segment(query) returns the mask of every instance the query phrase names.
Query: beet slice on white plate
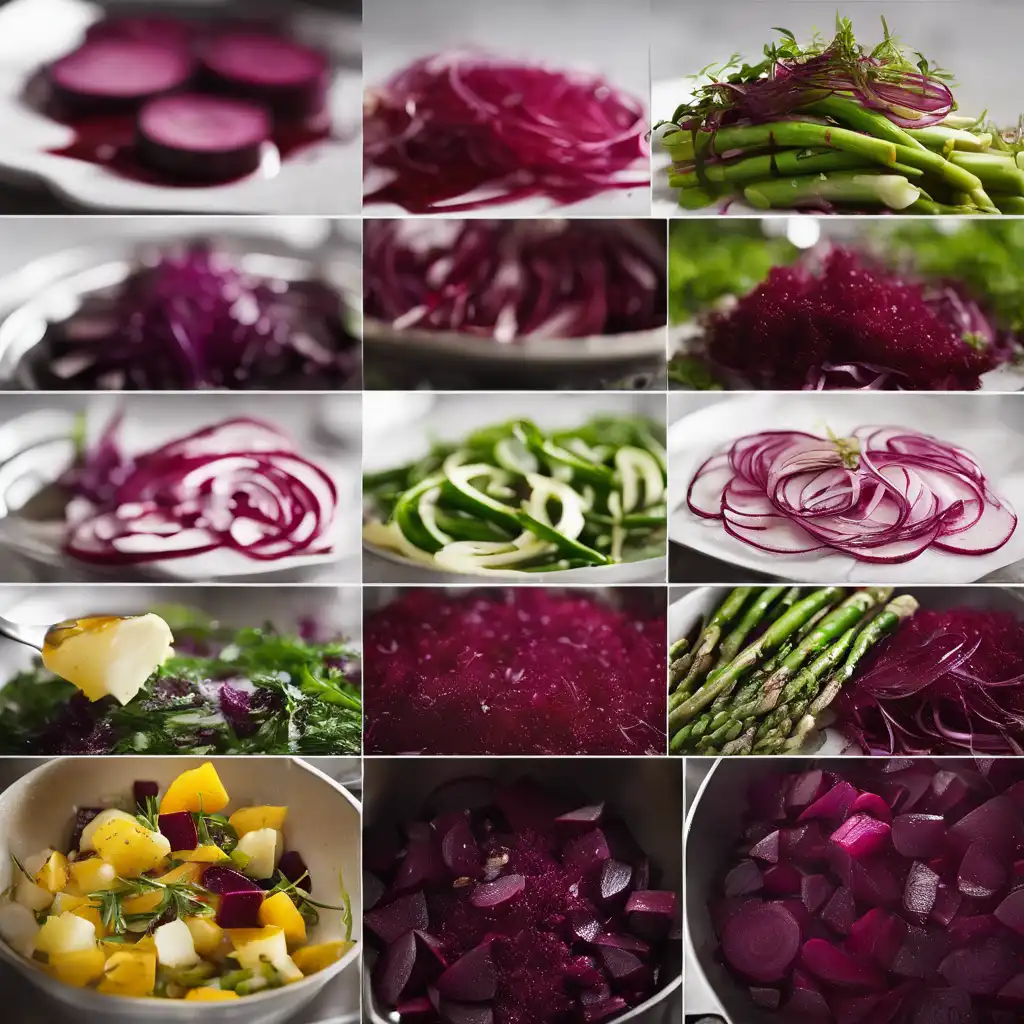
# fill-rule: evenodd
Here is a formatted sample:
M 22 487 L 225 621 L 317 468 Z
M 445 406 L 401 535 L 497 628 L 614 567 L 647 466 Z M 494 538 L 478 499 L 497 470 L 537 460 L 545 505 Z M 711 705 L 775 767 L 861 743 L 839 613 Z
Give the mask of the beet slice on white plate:
M 194 69 L 193 60 L 181 46 L 172 43 L 116 38 L 102 38 L 89 41 L 49 66 L 48 73 L 54 99 L 67 111 L 80 114 L 109 112 L 133 109 L 149 99 L 182 87 L 191 79 Z
M 284 119 L 304 119 L 320 113 L 324 107 L 329 74 L 327 57 L 319 51 L 291 40 L 271 35 L 252 32 L 224 33 L 209 41 L 203 48 L 200 58 L 203 78 L 211 88 L 266 103 L 277 117 Z
M 209 181 L 228 181 L 250 174 L 259 168 L 264 144 L 271 140 L 271 116 L 262 105 L 243 100 L 192 93 L 182 93 L 158 98 L 146 104 L 139 113 L 137 124 L 137 148 L 140 158 L 153 168 L 182 179 Z

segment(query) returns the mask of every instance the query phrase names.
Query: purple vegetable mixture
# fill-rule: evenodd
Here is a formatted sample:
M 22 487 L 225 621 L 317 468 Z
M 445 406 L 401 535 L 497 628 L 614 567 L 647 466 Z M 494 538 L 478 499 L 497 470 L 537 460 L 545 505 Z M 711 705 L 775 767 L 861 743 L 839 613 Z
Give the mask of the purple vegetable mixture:
M 846 763 L 836 770 L 813 768 L 799 773 L 760 775 L 750 787 L 742 834 L 709 909 L 722 961 L 758 1008 L 777 1011 L 785 1021 L 843 1024 L 1012 1024 L 1024 1011 L 1024 768 L 1010 758 L 947 762 L 897 759 Z
M 679 939 L 679 903 L 675 889 L 655 888 L 656 872 L 624 823 L 602 804 L 581 806 L 526 779 L 505 786 L 478 776 L 444 782 L 428 799 L 420 820 L 406 823 L 401 832 L 383 825 L 368 829 L 364 843 L 367 940 L 379 950 L 372 976 L 378 1007 L 396 1007 L 402 1021 L 415 1019 L 452 1024 L 599 1024 L 645 1001 L 669 978 L 666 956 Z

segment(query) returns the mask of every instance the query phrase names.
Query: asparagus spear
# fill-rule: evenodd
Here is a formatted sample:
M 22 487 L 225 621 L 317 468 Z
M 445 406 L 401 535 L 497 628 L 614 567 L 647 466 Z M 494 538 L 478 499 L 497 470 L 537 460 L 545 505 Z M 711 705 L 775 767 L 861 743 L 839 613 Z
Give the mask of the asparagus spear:
M 798 629 L 823 606 L 833 603 L 842 593 L 842 588 L 828 587 L 819 590 L 793 605 L 789 611 L 766 629 L 759 638 L 749 645 L 712 680 L 672 710 L 669 716 L 669 732 L 674 735 L 682 725 L 692 720 L 696 714 L 712 703 L 717 696 L 732 689 L 760 658 L 775 651 L 794 630 Z
M 736 710 L 733 718 L 744 718 L 747 714 L 760 715 L 767 714 L 775 707 L 784 686 L 811 656 L 821 651 L 847 630 L 858 623 L 866 612 L 891 597 L 893 587 L 887 588 L 868 588 L 855 592 L 826 617 L 812 633 L 808 634 L 764 686 L 760 701 L 754 708 Z
M 690 647 L 689 638 L 683 637 L 672 644 L 669 650 L 669 655 L 670 661 L 674 661 L 681 657 L 689 651 Z
M 760 624 L 776 601 L 786 592 L 786 587 L 779 586 L 765 588 L 756 598 L 736 625 L 721 643 L 718 659 L 714 671 L 724 668 L 738 654 L 747 638 L 756 627 Z
M 758 209 L 788 208 L 822 201 L 853 204 L 859 206 L 884 206 L 894 210 L 903 210 L 920 198 L 921 190 L 902 175 L 852 171 L 846 171 L 823 175 L 801 175 L 788 178 L 771 179 L 752 183 L 742 190 L 745 200 Z
M 800 718 L 797 728 L 789 739 L 784 734 L 776 740 L 775 749 L 795 750 L 802 745 L 821 712 L 830 705 L 846 683 L 853 677 L 859 664 L 868 650 L 896 629 L 901 622 L 915 614 L 919 607 L 918 601 L 912 595 L 901 595 L 888 603 L 883 611 L 868 623 L 857 636 L 843 665 L 829 677 L 820 691 L 804 702 L 808 714 L 802 715 L 803 708 L 794 710 L 791 719 Z
M 687 673 L 694 660 L 695 651 L 691 651 L 671 663 L 669 671 L 669 693 L 673 694 Z
M 880 112 L 870 110 L 850 99 L 833 94 L 805 105 L 802 109 L 809 113 L 830 118 L 852 129 L 895 144 L 924 149 L 924 143 L 915 138 Z

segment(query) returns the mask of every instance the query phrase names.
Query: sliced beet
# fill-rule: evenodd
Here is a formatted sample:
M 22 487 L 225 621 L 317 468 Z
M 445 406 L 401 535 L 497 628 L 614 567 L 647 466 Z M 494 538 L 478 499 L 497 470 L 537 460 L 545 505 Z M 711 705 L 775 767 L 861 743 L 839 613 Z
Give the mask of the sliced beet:
M 648 970 L 641 960 L 631 952 L 614 946 L 601 946 L 598 952 L 604 965 L 610 981 L 614 989 L 620 990 L 632 987 L 636 981 L 644 975 Z
M 516 898 L 525 890 L 526 880 L 522 875 L 511 874 L 498 878 L 492 882 L 479 884 L 474 887 L 470 894 L 470 902 L 475 906 L 481 908 L 489 908 L 500 905 Z
M 899 903 L 902 898 L 904 890 L 903 882 L 891 863 L 883 858 L 874 858 L 865 862 L 853 860 L 851 865 L 849 886 L 852 890 L 856 899 L 870 906 L 892 906 Z
M 751 857 L 774 865 L 779 861 L 781 837 L 780 832 L 776 830 L 768 834 L 751 847 L 749 853 Z
M 1013 1003 L 1019 1005 L 1024 1005 L 1024 973 L 1018 973 L 1005 984 L 998 994 L 998 998 L 1000 1001 Z
M 376 964 L 373 973 L 373 988 L 378 999 L 386 1006 L 396 1006 L 401 998 L 412 977 L 417 955 L 415 935 L 411 930 L 398 937 L 388 945 Z
M 612 994 L 610 987 L 604 979 L 604 975 L 599 970 L 600 979 L 595 985 L 582 992 L 579 997 L 579 1002 L 582 1007 L 597 1005 L 604 1002 L 611 998 Z
M 725 925 L 732 915 L 749 903 L 761 904 L 760 900 L 750 896 L 737 896 L 733 897 L 727 897 L 709 904 L 709 913 L 715 934 L 720 937 Z
M 438 1013 L 444 1024 L 493 1024 L 494 1020 L 493 1009 L 487 1005 L 467 1004 L 441 999 L 438 1006 Z
M 156 800 L 159 794 L 159 785 L 155 781 L 149 780 L 136 780 L 133 784 L 133 797 L 136 807 L 141 811 L 146 810 L 148 800 Z
M 863 959 L 870 959 L 887 971 L 904 943 L 907 929 L 905 923 L 899 918 L 882 908 L 873 908 L 852 923 L 845 945 L 851 953 Z
M 405 854 L 395 875 L 393 889 L 403 892 L 420 889 L 429 884 L 437 884 L 445 881 L 451 876 L 443 859 L 441 850 L 430 827 L 426 826 L 421 830 L 411 831 Z
M 1024 935 L 1024 889 L 1019 889 L 1005 897 L 996 908 L 994 914 L 998 921 L 1018 934 Z
M 567 842 L 562 851 L 562 862 L 565 867 L 576 870 L 587 876 L 600 870 L 601 864 L 612 856 L 609 844 L 603 831 L 595 828 Z
M 908 874 L 903 895 L 903 906 L 906 913 L 911 919 L 923 924 L 932 912 L 941 880 L 929 866 L 919 861 L 915 861 Z
M 328 60 L 322 52 L 280 36 L 251 32 L 223 33 L 208 42 L 200 54 L 201 73 L 205 82 L 213 89 L 265 103 L 279 119 L 303 119 L 320 113 L 324 109 L 329 73 Z
M 594 946 L 611 946 L 628 951 L 642 958 L 648 957 L 651 952 L 651 945 L 637 936 L 622 932 L 602 932 L 593 939 Z
M 810 820 L 822 820 L 835 823 L 843 821 L 850 811 L 853 803 L 857 797 L 857 790 L 848 782 L 843 781 L 834 785 L 801 812 L 798 818 L 799 823 Z
M 601 902 L 605 904 L 615 903 L 626 898 L 630 890 L 630 885 L 633 875 L 633 869 L 629 864 L 610 858 L 602 863 L 598 888 Z
M 386 944 L 391 944 L 402 934 L 416 930 L 426 931 L 429 923 L 425 894 L 421 891 L 399 897 L 385 906 L 378 906 L 366 914 L 364 920 L 367 928 Z
M 629 930 L 649 942 L 657 942 L 665 938 L 671 928 L 678 909 L 678 898 L 675 892 L 667 890 L 636 890 L 629 895 L 625 907 L 625 911 Z
M 888 804 L 878 795 L 872 792 L 863 792 L 856 797 L 850 809 L 851 813 L 863 813 L 871 815 L 881 821 L 891 824 L 892 818 L 892 811 Z
M 1012 979 L 1020 967 L 1019 960 L 1010 944 L 1004 940 L 991 938 L 975 945 L 959 948 L 949 953 L 940 964 L 939 973 L 951 986 L 963 989 L 973 995 L 988 996 L 993 995 Z
M 185 851 L 194 850 L 198 844 L 198 833 L 195 821 L 189 811 L 182 811 L 169 814 L 160 814 L 158 820 L 160 833 L 166 837 L 170 844 L 172 851 Z
M 894 847 L 902 856 L 915 859 L 930 857 L 939 849 L 947 833 L 946 823 L 940 815 L 924 814 L 905 814 L 894 817 L 891 828 L 891 838 Z
M 935 929 L 926 929 L 908 925 L 904 939 L 890 966 L 891 973 L 901 977 L 928 980 L 934 978 L 942 961 L 950 949 L 950 943 L 946 933 Z
M 487 1002 L 494 998 L 497 987 L 497 972 L 491 952 L 491 942 L 487 941 L 472 949 L 449 966 L 436 981 L 436 986 L 442 997 L 461 1002 Z
M 949 988 L 933 988 L 927 990 L 921 995 L 910 1024 L 976 1024 L 978 1018 L 975 1014 L 970 994 L 961 989 Z
M 860 989 L 884 989 L 886 984 L 884 973 L 872 966 L 852 957 L 839 947 L 825 940 L 819 939 L 810 939 L 802 946 L 800 963 L 806 970 L 830 986 Z
M 801 881 L 801 899 L 806 910 L 814 914 L 827 903 L 833 892 L 834 887 L 824 875 L 816 874 L 804 876 Z
M 817 768 L 792 776 L 785 794 L 784 802 L 786 810 L 791 813 L 799 813 L 812 804 L 829 788 L 830 784 L 824 772 Z
M 779 989 L 770 987 L 760 987 L 756 986 L 750 988 L 749 992 L 752 1002 L 761 1008 L 774 1010 L 780 1006 L 782 998 L 782 994 Z
M 724 896 L 731 897 L 754 894 L 761 891 L 763 884 L 763 876 L 757 865 L 752 860 L 744 860 L 731 869 L 724 880 Z
M 884 822 L 865 814 L 858 814 L 850 817 L 831 835 L 831 842 L 846 850 L 853 858 L 862 859 L 869 857 L 881 851 L 888 845 L 890 834 L 890 826 Z
M 179 46 L 162 42 L 112 38 L 88 40 L 82 46 L 51 64 L 48 70 L 49 81 L 55 99 L 62 109 L 77 114 L 91 114 L 131 110 L 151 99 L 184 86 L 192 76 L 194 69 L 192 58 Z
M 307 892 L 311 891 L 312 882 L 306 865 L 300 853 L 293 850 L 287 850 L 282 855 L 278 865 L 278 869 L 288 881 Z
M 958 773 L 946 770 L 939 770 L 933 776 L 927 793 L 922 803 L 922 808 L 931 814 L 944 815 L 955 808 L 964 801 L 970 792 L 970 788 L 966 781 Z
M 222 896 L 232 892 L 252 891 L 254 890 L 261 891 L 259 886 L 255 882 L 236 870 L 218 865 L 211 865 L 203 872 L 201 881 L 204 887 L 214 893 Z
M 396 1009 L 401 1021 L 423 1018 L 434 1018 L 435 1011 L 430 999 L 426 995 L 404 1000 L 397 1004 Z
M 429 794 L 425 801 L 426 816 L 432 818 L 450 812 L 475 812 L 484 810 L 494 805 L 496 788 L 493 778 L 483 776 L 462 776 L 442 783 Z
M 982 840 L 994 848 L 1009 851 L 1015 847 L 1024 829 L 1020 814 L 1012 801 L 1000 795 L 991 798 L 962 817 L 949 828 L 949 838 L 954 840 L 965 850 L 975 841 Z
M 837 889 L 821 912 L 821 918 L 833 931 L 841 935 L 848 935 L 856 919 L 856 911 L 854 898 L 852 892 L 844 887 Z
M 153 16 L 126 16 L 122 17 L 105 18 L 90 25 L 86 33 L 87 40 L 104 39 L 115 39 L 157 42 L 187 48 L 196 36 L 196 27 L 190 23 L 177 18 Z
M 762 886 L 765 893 L 778 896 L 798 895 L 801 890 L 803 874 L 793 864 L 779 863 L 770 867 L 763 873 Z
M 271 138 L 271 119 L 266 109 L 249 101 L 196 93 L 179 93 L 150 100 L 140 110 L 136 126 L 136 146 L 139 157 L 151 167 L 179 179 L 207 182 L 235 180 L 255 172 L 260 167 L 264 146 Z
M 433 984 L 447 967 L 448 963 L 444 955 L 443 947 L 440 941 L 425 931 L 417 929 L 414 933 L 416 944 L 416 959 L 409 988 L 410 993 L 421 991 L 425 986 Z
M 895 992 L 840 996 L 832 1001 L 832 1008 L 835 1016 L 836 1024 L 890 1024 L 902 1007 L 904 997 L 902 992 Z
M 255 928 L 259 926 L 259 913 L 265 894 L 258 888 L 254 890 L 242 891 L 230 891 L 222 895 L 216 913 L 216 923 L 222 928 Z
M 812 865 L 825 861 L 831 849 L 827 836 L 818 823 L 812 822 L 790 829 L 781 831 L 782 849 L 788 858 L 801 865 Z
M 581 835 L 598 827 L 601 823 L 604 811 L 604 803 L 581 807 L 556 817 L 554 823 L 559 832 L 566 837 L 573 837 Z
M 1000 930 L 1000 921 L 992 914 L 979 914 L 977 915 L 958 915 L 948 924 L 947 935 L 952 943 L 958 945 L 968 945 L 996 935 Z
M 930 917 L 931 920 L 945 927 L 949 925 L 960 909 L 963 899 L 960 892 L 945 885 L 940 885 Z
M 584 942 L 592 943 L 602 930 L 602 921 L 591 909 L 579 908 L 570 910 L 565 917 L 569 932 L 572 936 Z
M 783 1009 L 783 1014 L 781 1019 L 797 1021 L 803 1024 L 829 1024 L 833 1019 L 831 1011 L 823 994 L 816 989 L 808 988 L 795 988 Z
M 468 821 L 465 817 L 459 817 L 446 831 L 441 842 L 441 857 L 447 867 L 458 878 L 479 879 L 483 874 L 483 866 L 481 853 Z
M 801 933 L 799 924 L 790 912 L 780 905 L 751 902 L 737 910 L 726 922 L 722 931 L 721 946 L 724 958 L 733 969 L 752 981 L 770 983 L 779 981 L 786 976 L 800 951 Z
M 982 899 L 990 898 L 1006 886 L 1009 879 L 1009 865 L 983 840 L 977 840 L 969 846 L 960 865 L 957 882 L 960 892 L 967 896 Z

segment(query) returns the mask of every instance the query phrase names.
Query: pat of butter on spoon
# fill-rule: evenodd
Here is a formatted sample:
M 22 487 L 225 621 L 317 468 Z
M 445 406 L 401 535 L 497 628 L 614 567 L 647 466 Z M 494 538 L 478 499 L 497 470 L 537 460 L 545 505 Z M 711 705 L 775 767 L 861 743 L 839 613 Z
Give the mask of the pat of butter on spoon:
M 123 705 L 133 699 L 151 675 L 172 653 L 173 636 L 166 621 L 152 613 L 132 616 L 91 616 L 59 623 L 50 627 L 28 626 L 0 618 L 0 634 L 41 651 L 42 661 L 47 669 L 76 686 L 92 701 L 111 695 Z

